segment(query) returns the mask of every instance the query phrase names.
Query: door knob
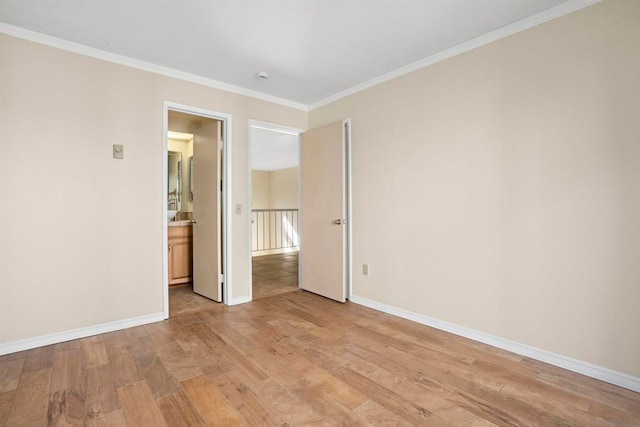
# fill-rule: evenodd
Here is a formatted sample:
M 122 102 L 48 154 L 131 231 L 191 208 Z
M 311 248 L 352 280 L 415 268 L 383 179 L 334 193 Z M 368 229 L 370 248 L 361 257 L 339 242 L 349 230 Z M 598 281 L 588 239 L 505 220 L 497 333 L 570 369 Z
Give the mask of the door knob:
M 193 219 L 191 220 L 192 224 L 196 224 L 198 220 L 197 219 Z
M 342 220 L 340 219 L 336 219 L 334 222 L 335 225 L 340 225 L 342 224 Z

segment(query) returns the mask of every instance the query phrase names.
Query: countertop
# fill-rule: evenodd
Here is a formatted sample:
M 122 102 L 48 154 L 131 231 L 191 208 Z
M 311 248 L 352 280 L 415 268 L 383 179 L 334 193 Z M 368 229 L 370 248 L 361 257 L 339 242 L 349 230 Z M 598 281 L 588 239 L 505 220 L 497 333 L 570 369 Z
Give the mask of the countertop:
M 178 221 L 170 221 L 168 222 L 168 226 L 191 226 L 193 225 L 191 221 L 192 220 L 182 220 Z

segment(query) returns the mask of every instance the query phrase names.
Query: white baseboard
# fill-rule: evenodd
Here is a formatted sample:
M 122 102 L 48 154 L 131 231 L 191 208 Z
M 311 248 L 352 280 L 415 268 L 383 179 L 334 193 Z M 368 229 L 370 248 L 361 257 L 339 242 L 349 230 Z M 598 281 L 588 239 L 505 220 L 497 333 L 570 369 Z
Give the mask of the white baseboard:
M 249 295 L 245 295 L 243 296 L 235 297 L 231 298 L 231 301 L 227 304 L 230 306 L 251 302 L 251 298 Z
M 613 384 L 640 393 L 640 378 L 610 369 L 541 349 L 461 326 L 389 305 L 358 296 L 352 295 L 350 299 L 351 302 L 371 308 L 441 330 L 528 357 L 593 378 Z
M 156 322 L 164 320 L 164 313 L 155 313 L 147 315 L 116 321 L 109 322 L 87 327 L 49 334 L 36 337 L 13 341 L 5 343 L 0 343 L 0 355 L 4 355 L 34 348 L 63 342 L 95 335 L 114 331 Z
M 297 247 L 291 247 L 291 248 L 269 249 L 258 251 L 256 251 L 252 252 L 252 257 L 257 257 L 276 254 L 281 254 L 288 253 L 299 252 L 299 248 Z

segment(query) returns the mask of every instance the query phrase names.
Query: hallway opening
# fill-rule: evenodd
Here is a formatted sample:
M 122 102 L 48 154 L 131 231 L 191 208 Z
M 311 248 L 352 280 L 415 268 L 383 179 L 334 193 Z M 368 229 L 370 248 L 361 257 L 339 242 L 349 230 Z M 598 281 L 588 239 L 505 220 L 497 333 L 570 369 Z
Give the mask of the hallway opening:
M 298 252 L 290 252 L 256 257 L 252 257 L 252 275 L 253 297 L 254 300 L 273 296 L 298 290 Z

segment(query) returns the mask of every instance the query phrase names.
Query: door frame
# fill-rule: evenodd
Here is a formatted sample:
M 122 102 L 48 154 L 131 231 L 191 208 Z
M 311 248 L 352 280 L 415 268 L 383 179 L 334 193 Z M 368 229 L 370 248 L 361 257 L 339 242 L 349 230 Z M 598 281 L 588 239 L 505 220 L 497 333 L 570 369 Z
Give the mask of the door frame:
M 300 151 L 300 135 L 305 131 L 301 129 L 274 124 L 258 120 L 250 119 L 248 129 L 248 213 L 248 225 L 249 271 L 249 279 L 250 283 L 249 290 L 249 301 L 253 301 L 252 252 L 252 202 L 253 198 L 252 179 L 252 157 L 253 129 L 256 128 L 285 133 L 297 136 L 298 142 L 298 148 Z M 300 189 L 300 185 L 298 185 L 298 205 L 300 205 L 301 196 Z M 300 179 L 300 158 L 298 155 L 298 179 Z M 298 210 L 298 221 L 300 221 L 302 212 Z
M 346 227 L 345 255 L 346 295 L 347 300 L 351 300 L 352 294 L 353 273 L 352 262 L 353 258 L 352 251 L 353 247 L 352 232 L 352 172 L 351 155 L 352 151 L 351 138 L 351 119 L 347 118 L 342 121 L 344 134 L 345 146 L 345 206 L 347 222 Z
M 162 171 L 163 177 L 161 190 L 163 207 L 162 212 L 162 236 L 163 272 L 162 277 L 164 319 L 169 319 L 168 251 L 168 222 L 167 218 L 168 204 L 167 186 L 168 180 L 168 114 L 169 110 L 218 120 L 222 122 L 222 137 L 223 145 L 222 174 L 223 184 L 221 200 L 222 222 L 222 242 L 221 255 L 223 259 L 222 267 L 224 276 L 223 291 L 223 303 L 231 306 L 233 285 L 232 278 L 232 242 L 230 238 L 232 234 L 231 194 L 232 190 L 231 180 L 232 176 L 231 169 L 232 127 L 232 116 L 229 114 L 163 100 L 163 144 Z
M 252 119 L 249 121 L 248 156 L 248 193 L 249 199 L 247 228 L 248 226 L 249 269 L 248 267 L 250 284 L 249 289 L 249 301 L 253 301 L 252 254 L 252 175 L 252 163 L 251 146 L 253 142 L 252 130 L 254 127 L 263 129 L 283 132 L 297 135 L 299 152 L 298 161 L 298 223 L 302 224 L 304 213 L 300 208 L 302 199 L 301 186 L 301 134 L 306 130 L 283 126 Z M 352 293 L 353 274 L 352 261 L 352 241 L 352 171 L 351 160 L 352 156 L 351 139 L 351 118 L 342 120 L 344 133 L 345 153 L 345 207 L 347 220 L 345 238 L 345 282 L 347 299 L 351 301 Z M 303 251 L 303 236 L 299 233 L 299 250 Z M 300 256 L 298 262 L 298 274 L 301 274 Z

